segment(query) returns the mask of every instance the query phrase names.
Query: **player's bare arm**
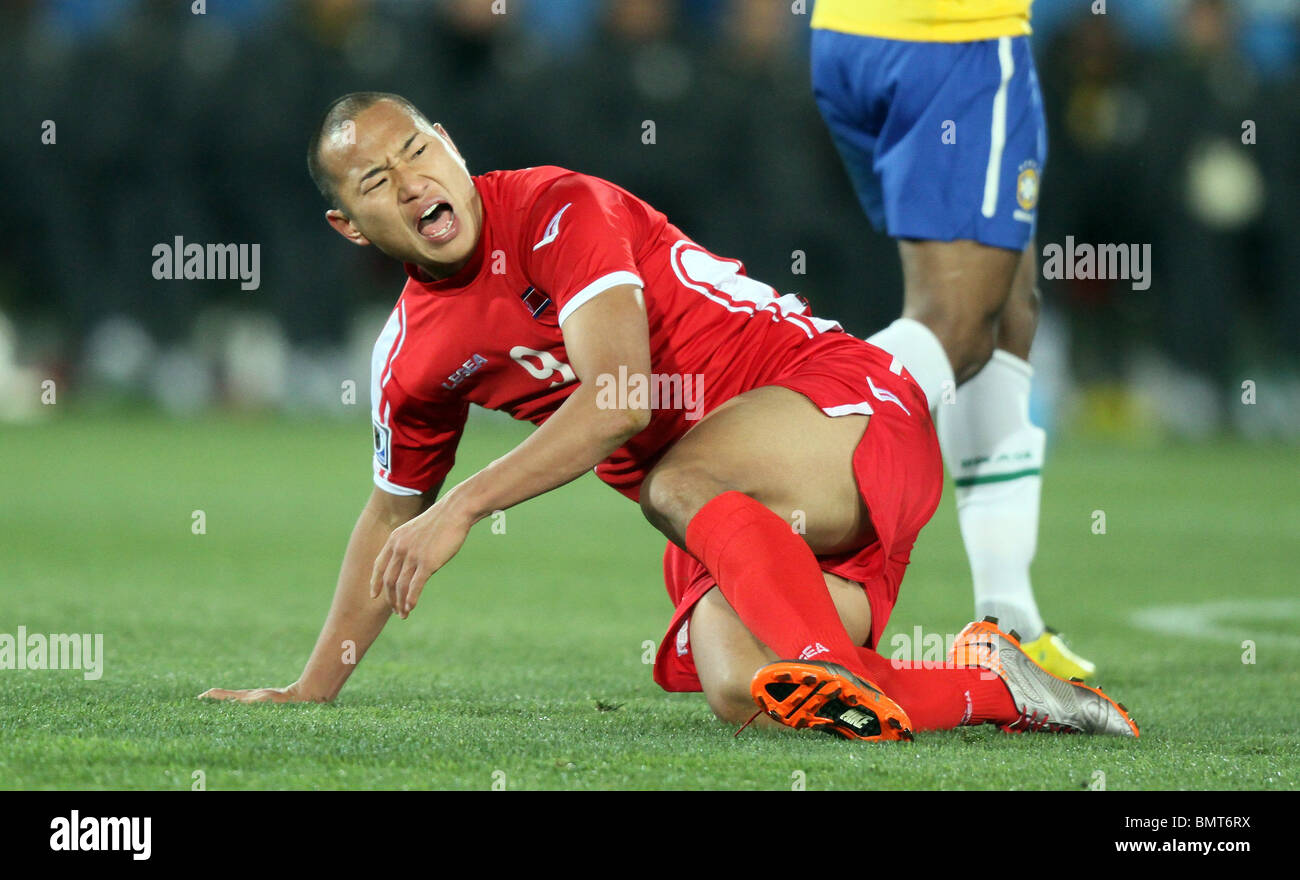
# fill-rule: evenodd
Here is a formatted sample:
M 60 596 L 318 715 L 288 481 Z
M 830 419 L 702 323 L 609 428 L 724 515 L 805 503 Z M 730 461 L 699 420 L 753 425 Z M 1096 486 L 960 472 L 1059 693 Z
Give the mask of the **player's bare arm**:
M 572 366 L 581 383 L 552 417 L 516 448 L 452 489 L 427 511 L 394 530 L 375 562 L 370 584 L 371 597 L 385 596 L 392 609 L 404 619 L 413 609 L 427 580 L 458 552 L 473 524 L 491 514 L 556 488 L 584 474 L 646 427 L 651 416 L 648 408 L 610 409 L 598 405 L 594 378 L 603 374 L 618 375 L 621 367 L 629 377 L 650 372 L 649 333 L 641 289 L 632 285 L 622 285 L 609 289 L 574 312 L 562 328 Z
M 200 697 L 248 702 L 276 702 L 333 701 L 364 654 L 379 635 L 391 614 L 389 604 L 370 596 L 369 579 L 375 557 L 394 530 L 415 516 L 430 503 L 436 492 L 425 496 L 399 496 L 375 489 L 359 516 L 348 543 L 331 607 L 315 646 L 300 677 L 287 687 L 233 690 L 221 688 L 208 689 Z

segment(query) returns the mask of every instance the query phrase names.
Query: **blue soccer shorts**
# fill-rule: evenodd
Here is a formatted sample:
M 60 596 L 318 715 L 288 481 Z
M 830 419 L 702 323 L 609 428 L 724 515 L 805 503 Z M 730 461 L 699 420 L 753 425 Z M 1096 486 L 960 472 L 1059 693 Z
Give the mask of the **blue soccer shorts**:
M 812 81 L 817 104 L 830 130 L 864 210 L 876 228 L 896 238 L 947 241 L 967 239 L 1002 248 L 1022 251 L 1034 235 L 1040 181 L 1047 155 L 1047 138 L 1040 90 L 1027 37 L 1007 37 L 963 43 L 917 42 L 882 39 L 818 29 L 812 31 Z

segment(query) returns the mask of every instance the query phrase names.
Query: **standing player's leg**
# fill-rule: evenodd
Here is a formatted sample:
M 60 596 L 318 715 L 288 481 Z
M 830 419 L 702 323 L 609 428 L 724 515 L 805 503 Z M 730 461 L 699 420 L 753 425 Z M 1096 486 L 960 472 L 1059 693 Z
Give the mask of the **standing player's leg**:
M 918 376 L 933 410 L 961 384 L 972 378 L 989 360 L 995 350 L 999 326 L 1022 256 L 1021 252 L 968 240 L 945 241 L 899 240 L 899 251 L 904 275 L 903 320 L 921 323 L 933 338 L 928 352 L 909 339 L 898 339 L 897 323 L 871 337 L 872 344 L 895 343 L 924 363 L 940 356 L 950 365 L 949 384 L 928 388 Z M 886 344 L 881 347 L 907 361 Z
M 990 356 L 973 378 L 958 389 L 950 405 L 938 406 L 936 425 L 947 464 L 954 481 L 959 522 L 972 573 L 977 618 L 990 614 L 1031 641 L 1045 631 L 1028 574 L 1036 550 L 1042 465 L 1046 434 L 1029 421 L 1028 408 L 1032 369 L 1026 360 L 1037 322 L 1037 296 L 1034 285 L 1036 263 L 1032 245 L 1019 257 L 1019 266 L 998 325 L 989 329 L 986 342 Z
M 971 562 L 978 613 L 993 613 L 1035 643 L 1040 638 L 1054 642 L 1039 658 L 1060 674 L 1087 677 L 1093 665 L 1071 654 L 1044 628 L 1030 584 L 1029 569 L 1036 547 L 1044 434 L 1028 421 L 1028 394 L 1032 372 L 1026 360 L 1037 322 L 1036 266 L 1031 240 L 1041 171 L 1046 158 L 1045 126 L 1036 76 L 1026 40 L 1005 38 L 966 44 L 913 44 L 815 31 L 813 41 L 813 75 L 818 104 L 839 148 L 864 208 L 873 223 L 898 239 L 905 279 L 904 316 L 869 339 L 904 362 L 931 401 L 945 458 L 956 483 L 963 537 Z
M 1039 663 L 1061 677 L 1091 678 L 1096 665 L 1076 654 L 1043 623 L 1031 584 L 1030 568 L 1036 552 L 1040 509 L 1041 477 L 1046 445 L 1045 433 L 1030 421 L 1028 409 L 1033 370 L 1027 360 L 1038 322 L 1040 300 L 1035 246 L 1032 241 L 1021 256 L 1011 291 L 999 320 L 996 349 L 986 365 L 957 391 L 953 405 L 941 407 L 937 426 L 948 467 L 954 478 L 959 521 L 974 580 L 976 617 L 996 616 L 1005 628 L 1017 630 L 1025 638 L 1023 648 Z
M 996 616 L 1006 628 L 1019 631 L 1030 645 L 1046 634 L 1028 574 L 1037 545 L 1042 464 L 1045 450 L 1045 433 L 1029 421 L 1028 408 L 1032 369 L 1026 360 L 1037 324 L 1036 260 L 1032 244 L 1021 253 L 972 242 L 903 241 L 899 244 L 905 279 L 904 318 L 869 340 L 899 357 L 916 376 L 919 368 L 931 381 L 948 379 L 935 363 L 939 357 L 947 358 L 960 385 L 925 389 L 930 397 L 943 454 L 954 481 L 960 528 L 972 572 L 976 617 Z M 1076 657 L 1063 673 L 1082 677 L 1094 672 L 1090 664 Z
M 1029 572 L 1036 552 L 1040 513 L 1041 476 L 1046 446 L 1045 433 L 1029 420 L 1029 401 L 1033 371 L 1027 359 L 1037 325 L 1039 306 L 1036 253 L 1032 242 L 1021 254 L 968 242 L 900 242 L 906 282 L 904 315 L 931 329 L 951 360 L 958 380 L 974 370 L 972 378 L 939 394 L 934 410 L 941 449 L 954 482 L 959 523 L 972 574 L 976 617 L 992 616 L 1023 636 L 1026 651 L 1049 670 L 1064 677 L 1090 678 L 1096 666 L 1071 651 L 1043 622 Z M 908 358 L 925 360 L 927 349 L 914 343 L 923 333 L 907 327 L 900 340 L 897 323 L 870 340 L 902 359 L 916 375 Z M 999 297 L 997 283 L 1008 265 L 1015 265 L 1006 296 Z M 1001 304 L 991 317 L 988 310 L 993 301 Z M 971 287 L 953 282 L 969 278 Z M 972 303 L 958 302 L 969 295 Z

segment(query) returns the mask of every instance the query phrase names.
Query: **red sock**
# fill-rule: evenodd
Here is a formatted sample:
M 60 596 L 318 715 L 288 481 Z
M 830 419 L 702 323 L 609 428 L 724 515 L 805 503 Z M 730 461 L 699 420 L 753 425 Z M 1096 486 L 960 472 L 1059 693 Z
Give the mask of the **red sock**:
M 837 663 L 860 675 L 865 673 L 854 644 L 839 618 L 815 555 L 788 523 L 747 495 L 732 491 L 717 496 L 701 508 L 687 525 L 686 548 L 705 566 L 740 619 L 757 638 L 784 659 L 812 659 Z
M 835 662 L 876 685 L 907 712 L 916 729 L 944 729 L 989 721 L 1013 721 L 1018 714 L 1003 683 L 983 670 L 959 668 L 924 668 L 921 664 L 889 660 L 874 651 L 855 645 L 841 622 L 814 554 L 788 523 L 750 497 L 738 492 L 726 492 L 707 503 L 687 525 L 686 548 L 706 567 L 741 620 L 757 638 L 784 659 L 812 659 Z
M 1006 687 L 999 678 L 983 669 L 942 666 L 887 659 L 875 651 L 860 647 L 857 651 L 860 662 L 867 670 L 869 680 L 907 712 L 915 730 L 949 729 L 965 724 L 1013 722 L 1019 715 Z

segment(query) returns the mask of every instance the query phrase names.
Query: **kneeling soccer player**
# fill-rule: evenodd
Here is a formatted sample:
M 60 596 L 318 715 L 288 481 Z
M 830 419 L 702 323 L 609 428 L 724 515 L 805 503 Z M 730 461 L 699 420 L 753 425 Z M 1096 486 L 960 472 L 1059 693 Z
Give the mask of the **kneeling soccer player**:
M 702 689 L 719 718 L 740 722 L 760 708 L 778 722 L 861 739 L 910 739 L 913 730 L 992 722 L 1007 728 L 1138 734 L 1126 712 L 1101 692 L 1048 675 L 990 621 L 970 625 L 959 639 L 949 668 L 931 669 L 890 662 L 876 652 L 916 536 L 939 502 L 942 477 L 940 455 L 925 397 L 896 359 L 744 274 L 742 265 L 701 248 L 647 204 L 608 182 L 551 166 L 472 176 L 446 133 L 400 96 L 358 92 L 333 103 L 309 145 L 309 168 L 329 203 L 328 222 L 350 242 L 375 245 L 405 266 L 409 279 L 373 351 L 374 489 L 350 540 L 330 613 L 301 678 L 285 689 L 209 690 L 204 696 L 252 701 L 332 700 L 355 666 L 341 661 L 337 645 L 352 639 L 361 657 L 393 613 L 409 616 L 428 578 L 452 558 L 477 520 L 567 483 L 589 470 L 641 506 L 647 518 L 670 539 L 664 570 L 677 611 L 656 665 L 656 680 L 670 690 Z M 518 447 L 438 498 L 472 402 L 539 425 Z M 703 397 L 692 402 L 607 394 L 611 377 L 630 387 L 682 388 L 687 379 Z

